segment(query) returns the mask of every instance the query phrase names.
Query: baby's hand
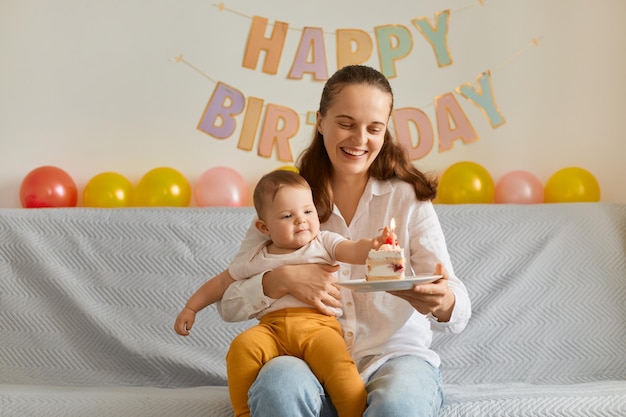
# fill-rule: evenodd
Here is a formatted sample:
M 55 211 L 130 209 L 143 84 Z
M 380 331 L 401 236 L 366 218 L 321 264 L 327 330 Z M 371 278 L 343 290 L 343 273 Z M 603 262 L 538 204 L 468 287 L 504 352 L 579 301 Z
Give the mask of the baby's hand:
M 377 249 L 384 244 L 393 244 L 397 239 L 396 235 L 390 231 L 390 230 L 386 225 L 383 230 L 381 235 L 377 237 L 372 240 L 372 248 Z
M 176 319 L 174 327 L 176 333 L 182 336 L 187 336 L 193 325 L 195 320 L 196 312 L 195 312 L 189 308 L 185 307 L 179 314 Z

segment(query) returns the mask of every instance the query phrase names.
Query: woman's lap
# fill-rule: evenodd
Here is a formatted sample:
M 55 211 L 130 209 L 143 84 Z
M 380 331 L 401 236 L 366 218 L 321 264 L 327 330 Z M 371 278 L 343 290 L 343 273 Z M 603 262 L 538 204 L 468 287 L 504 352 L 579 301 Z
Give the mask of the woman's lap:
M 410 356 L 401 356 L 388 361 L 372 375 L 366 385 L 368 393 L 368 405 L 364 417 L 376 417 L 380 416 L 393 417 L 424 417 L 437 416 L 443 402 L 443 393 L 440 370 L 421 358 Z
M 262 367 L 256 380 L 249 391 L 249 403 L 252 417 L 320 417 L 319 410 L 325 408 L 326 399 L 323 388 L 306 363 L 298 358 L 287 356 L 280 356 L 269 361 Z
M 366 385 L 368 393 L 368 406 L 364 417 L 393 416 L 409 417 L 437 416 L 443 400 L 440 371 L 422 359 L 411 356 L 401 356 L 388 361 L 372 375 Z M 249 393 L 249 402 L 253 417 L 336 417 L 336 412 L 326 396 L 321 386 L 305 362 L 294 357 L 282 356 L 272 360 L 263 367 Z

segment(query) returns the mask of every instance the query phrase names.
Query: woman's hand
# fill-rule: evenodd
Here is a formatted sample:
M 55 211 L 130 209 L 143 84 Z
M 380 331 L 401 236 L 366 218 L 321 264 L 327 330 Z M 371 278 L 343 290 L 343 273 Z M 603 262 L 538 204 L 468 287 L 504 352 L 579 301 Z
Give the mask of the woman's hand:
M 436 275 L 443 275 L 440 279 L 431 283 L 422 285 L 415 285 L 411 290 L 393 291 L 388 292 L 407 301 L 419 312 L 425 315 L 430 313 L 434 316 L 441 322 L 446 322 L 450 320 L 455 302 L 455 296 L 453 291 L 448 285 L 448 280 L 449 274 L 441 264 L 437 264 L 434 273 Z
M 290 294 L 297 299 L 316 308 L 322 313 L 331 316 L 336 314 L 329 307 L 341 308 L 341 294 L 335 283 L 337 279 L 334 273 L 339 269 L 339 265 L 311 264 L 300 264 L 298 265 L 286 265 L 275 269 L 265 274 L 263 278 L 263 286 L 265 294 L 272 298 L 279 298 L 286 294 Z

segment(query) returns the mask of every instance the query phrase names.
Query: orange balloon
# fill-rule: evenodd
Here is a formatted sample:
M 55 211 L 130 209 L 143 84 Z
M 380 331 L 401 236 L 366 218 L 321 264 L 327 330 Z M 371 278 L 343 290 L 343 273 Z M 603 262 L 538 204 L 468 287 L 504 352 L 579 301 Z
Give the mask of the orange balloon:
M 27 208 L 75 207 L 77 203 L 77 188 L 75 183 L 68 173 L 58 167 L 52 166 L 42 166 L 35 169 L 28 173 L 21 183 L 20 190 L 20 198 L 22 207 Z
M 87 207 L 112 208 L 121 207 L 128 207 L 132 204 L 133 185 L 127 178 L 120 174 L 112 172 L 105 172 L 95 176 L 88 182 L 83 191 L 83 205 Z
M 494 182 L 489 172 L 483 167 L 475 162 L 459 162 L 452 165 L 444 171 L 439 180 L 437 202 L 444 204 L 462 204 L 493 203 L 494 199 Z
M 599 202 L 601 193 L 599 184 L 595 177 L 588 171 L 582 168 L 574 167 L 568 167 L 555 172 L 546 183 L 544 191 L 544 202 L 549 203 L 574 202 Z
M 149 171 L 142 177 L 135 190 L 134 206 L 162 206 L 185 207 L 189 205 L 191 198 L 191 187 L 185 176 L 175 169 L 167 167 L 159 167 Z

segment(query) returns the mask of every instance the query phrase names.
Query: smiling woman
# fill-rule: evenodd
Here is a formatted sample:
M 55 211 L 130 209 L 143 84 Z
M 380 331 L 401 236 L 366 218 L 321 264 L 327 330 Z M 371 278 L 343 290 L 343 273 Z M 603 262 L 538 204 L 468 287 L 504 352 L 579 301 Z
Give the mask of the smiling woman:
M 348 346 L 368 391 L 369 403 L 364 415 L 436 416 L 443 399 L 438 354 L 429 348 L 433 330 L 459 332 L 465 328 L 471 314 L 470 302 L 464 285 L 453 273 L 443 234 L 431 201 L 436 192 L 436 181 L 428 177 L 412 165 L 404 148 L 393 140 L 387 125 L 393 106 L 393 97 L 390 82 L 378 71 L 366 65 L 345 66 L 328 79 L 323 90 L 312 142 L 299 158 L 297 165 L 302 175 L 310 184 L 323 232 L 335 232 L 353 240 L 370 237 L 392 218 L 396 220 L 398 247 L 402 247 L 408 275 L 425 272 L 437 276 L 436 280 L 421 285 L 386 293 L 338 291 L 333 268 L 312 264 L 278 266 L 234 283 L 224 293 L 220 310 L 228 321 L 253 317 L 274 308 L 273 299 L 285 297 L 296 299 L 330 316 L 333 307 L 343 306 L 343 315 L 339 318 L 343 332 L 343 344 Z M 324 389 L 336 407 L 336 399 L 316 373 L 299 359 L 280 356 L 264 364 L 249 391 L 250 409 L 258 416 L 300 416 L 333 413 L 328 396 L 318 394 Z M 341 279 L 360 280 L 364 275 L 364 266 L 343 263 L 338 266 Z M 251 230 L 241 246 L 249 248 L 263 243 L 263 237 Z M 233 262 L 246 262 L 245 253 L 240 252 Z M 275 383 L 287 380 L 295 382 L 287 384 Z M 416 395 L 415 385 L 421 388 Z

